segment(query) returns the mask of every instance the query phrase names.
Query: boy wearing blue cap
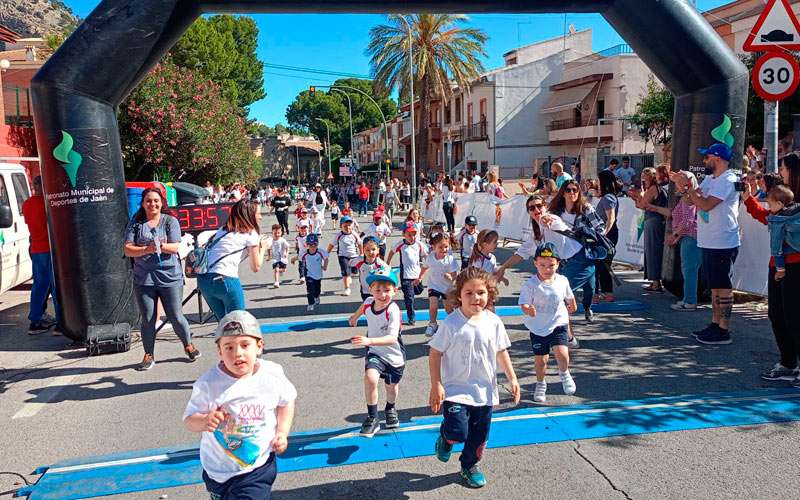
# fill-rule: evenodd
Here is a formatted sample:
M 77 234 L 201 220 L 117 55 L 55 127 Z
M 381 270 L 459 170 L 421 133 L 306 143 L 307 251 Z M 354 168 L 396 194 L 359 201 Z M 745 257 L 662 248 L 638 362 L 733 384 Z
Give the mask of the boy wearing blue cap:
M 306 250 L 302 257 L 302 263 L 305 271 L 307 295 L 308 304 L 307 309 L 309 312 L 314 311 L 316 305 L 320 304 L 321 284 L 324 272 L 327 268 L 328 262 L 328 253 L 319 248 L 319 236 L 313 232 L 306 237 Z
M 564 393 L 570 395 L 575 394 L 576 386 L 569 370 L 568 333 L 569 314 L 576 311 L 577 305 L 567 277 L 557 273 L 560 260 L 556 247 L 550 242 L 538 246 L 534 256 L 534 262 L 537 272 L 522 285 L 518 302 L 524 314 L 523 323 L 529 330 L 535 359 L 536 383 L 534 394 L 534 402 L 545 402 L 547 386 L 545 379 L 546 369 L 551 347 L 555 355 Z
M 383 378 L 385 382 L 387 400 L 384 412 L 386 429 L 399 428 L 399 419 L 395 406 L 398 393 L 398 385 L 403 375 L 405 364 L 405 352 L 400 332 L 401 322 L 401 313 L 399 307 L 392 301 L 398 286 L 397 278 L 387 267 L 370 275 L 367 279 L 371 295 L 351 316 L 349 322 L 351 326 L 355 327 L 361 315 L 367 316 L 367 336 L 353 336 L 350 341 L 355 345 L 366 347 L 364 385 L 368 414 L 361 427 L 360 435 L 371 438 L 380 428 L 378 417 L 378 381 Z
M 351 277 L 355 272 L 350 264 L 351 260 L 362 254 L 362 240 L 358 234 L 353 233 L 353 219 L 348 216 L 343 216 L 340 223 L 341 230 L 336 236 L 333 242 L 328 245 L 327 252 L 329 253 L 335 249 L 337 253 L 343 283 L 344 287 L 342 295 L 349 296 L 351 292 L 350 286 L 352 281 Z
M 273 362 L 259 359 L 263 346 L 261 330 L 257 320 L 249 312 L 238 310 L 229 313 L 221 319 L 215 333 L 220 362 L 205 373 L 194 383 L 192 393 L 183 416 L 183 422 L 189 431 L 201 433 L 200 457 L 205 485 L 212 498 L 248 498 L 269 499 L 277 472 L 275 455 L 287 450 L 289 433 L 294 415 L 294 402 L 298 392 L 285 375 L 281 366 Z

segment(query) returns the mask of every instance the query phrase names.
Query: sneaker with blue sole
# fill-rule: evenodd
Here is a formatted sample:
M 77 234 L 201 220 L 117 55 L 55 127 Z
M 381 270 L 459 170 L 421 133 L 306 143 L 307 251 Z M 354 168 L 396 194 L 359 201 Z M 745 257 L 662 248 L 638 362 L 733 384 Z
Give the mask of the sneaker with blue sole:
M 460 475 L 465 481 L 467 485 L 471 488 L 480 488 L 486 485 L 486 481 L 485 477 L 482 472 L 478 469 L 477 465 L 473 465 L 472 467 L 468 469 L 462 468 L 460 474 Z
M 453 445 L 447 442 L 440 433 L 435 445 L 436 457 L 442 462 L 448 462 L 451 456 Z

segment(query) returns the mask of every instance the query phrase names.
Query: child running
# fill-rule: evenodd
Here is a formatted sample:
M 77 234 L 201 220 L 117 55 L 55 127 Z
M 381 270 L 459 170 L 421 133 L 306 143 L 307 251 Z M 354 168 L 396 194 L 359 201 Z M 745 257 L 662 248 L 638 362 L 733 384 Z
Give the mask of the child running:
M 546 367 L 551 347 L 555 355 L 564 393 L 570 396 L 576 392 L 576 385 L 569 371 L 568 332 L 569 314 L 577 311 L 577 304 L 567 278 L 557 273 L 560 259 L 555 246 L 551 243 L 544 243 L 537 248 L 534 257 L 534 264 L 538 273 L 526 281 L 522 286 L 518 302 L 524 314 L 523 322 L 530 332 L 530 336 L 535 359 L 536 383 L 534 393 L 534 401 L 541 403 L 546 401 L 547 384 L 545 380 Z
M 490 274 L 494 274 L 498 267 L 496 257 L 493 253 L 496 249 L 499 236 L 496 230 L 482 230 L 478 235 L 470 257 L 468 262 L 470 266 L 479 268 Z M 505 277 L 499 280 L 507 286 L 509 282 Z
M 289 259 L 288 255 L 289 251 L 289 245 L 283 236 L 283 227 L 279 224 L 272 225 L 272 236 L 269 243 L 267 258 L 271 259 L 273 271 L 274 281 L 273 288 L 280 288 L 280 277 L 286 270 Z
M 409 220 L 404 224 L 403 239 L 400 244 L 390 251 L 386 261 L 391 266 L 392 257 L 399 253 L 401 286 L 403 292 L 405 308 L 408 320 L 408 325 L 413 326 L 415 322 L 414 297 L 423 291 L 420 281 L 421 263 L 428 255 L 428 248 L 424 243 L 417 241 L 418 228 L 413 221 Z
M 309 213 L 308 209 L 303 206 L 297 208 L 295 213 L 297 218 L 295 226 L 296 229 L 299 233 L 300 227 L 305 226 L 309 229 L 309 232 L 311 232 L 312 226 L 312 221 L 310 220 L 308 215 Z
M 318 247 L 319 243 L 319 235 L 311 233 L 306 239 L 306 250 L 302 258 L 302 263 L 305 270 L 307 297 L 308 302 L 307 311 L 314 311 L 316 305 L 320 304 L 321 284 L 324 272 L 327 270 L 328 262 L 328 253 Z
M 379 256 L 383 259 L 386 255 L 386 243 L 387 239 L 391 234 L 391 228 L 383 221 L 384 215 L 383 211 L 376 210 L 373 215 L 373 221 L 364 230 L 364 237 L 373 237 L 377 239 L 379 243 Z
M 493 406 L 499 403 L 496 375 L 497 365 L 501 367 L 507 377 L 514 404 L 520 401 L 520 387 L 508 351 L 511 343 L 501 319 L 486 308 L 494 302 L 498 291 L 493 277 L 481 269 L 469 267 L 458 275 L 452 296 L 457 308 L 443 322 L 430 342 L 429 364 L 431 381 L 429 401 L 432 411 L 437 414 L 441 408 L 444 417 L 435 446 L 436 456 L 442 462 L 448 462 L 454 443 L 464 442 L 464 448 L 460 456 L 461 476 L 469 487 L 478 488 L 486 485 L 486 480 L 477 465 L 483 454 L 488 438 Z
M 341 294 L 348 297 L 352 291 L 350 287 L 352 280 L 351 276 L 355 273 L 353 269 L 350 265 L 351 260 L 361 255 L 363 251 L 361 238 L 357 234 L 353 233 L 353 220 L 348 216 L 341 217 L 341 230 L 336 236 L 333 242 L 328 245 L 327 252 L 330 253 L 335 247 L 337 255 L 344 287 Z
M 361 295 L 362 301 L 371 296 L 369 286 L 366 279 L 373 273 L 382 270 L 389 269 L 388 265 L 379 255 L 379 241 L 373 236 L 366 236 L 363 241 L 363 257 L 358 257 L 350 262 L 351 267 L 356 270 L 359 277 Z
M 291 261 L 294 265 L 295 261 L 299 261 L 298 267 L 299 277 L 298 284 L 305 284 L 305 267 L 303 259 L 306 249 L 306 241 L 309 229 L 308 226 L 303 225 L 298 227 L 299 234 L 295 238 L 295 246 L 296 256 L 292 257 Z
M 459 234 L 458 239 L 459 248 L 461 260 L 461 270 L 469 266 L 469 260 L 478 237 L 477 228 L 477 217 L 470 215 L 465 218 L 465 225 Z
M 371 295 L 349 318 L 350 326 L 355 327 L 361 314 L 365 315 L 367 320 L 367 336 L 353 336 L 350 341 L 355 345 L 366 347 L 364 385 L 368 414 L 361 427 L 360 435 L 371 438 L 379 430 L 378 409 L 378 379 L 384 379 L 387 400 L 384 412 L 385 429 L 399 428 L 399 420 L 395 405 L 398 392 L 398 385 L 403 375 L 405 364 L 405 352 L 400 332 L 401 322 L 401 314 L 398 306 L 392 301 L 397 289 L 397 280 L 388 268 L 372 274 L 367 279 Z
M 332 201 L 330 205 L 330 210 L 333 227 L 334 229 L 338 229 L 338 225 L 340 214 L 340 208 L 338 202 Z
M 249 312 L 239 310 L 228 313 L 221 319 L 215 333 L 220 362 L 202 375 L 194 384 L 192 393 L 182 418 L 187 430 L 201 434 L 200 457 L 205 485 L 212 498 L 250 498 L 269 499 L 277 472 L 275 455 L 283 453 L 287 449 L 289 431 L 293 421 L 296 389 L 286 377 L 281 366 L 273 362 L 257 359 L 264 347 L 259 323 Z
M 429 272 L 428 286 L 429 304 L 429 323 L 424 334 L 429 337 L 433 336 L 438 328 L 437 316 L 440 300 L 444 301 L 446 312 L 450 312 L 448 304 L 445 300 L 447 295 L 452 289 L 455 278 L 460 269 L 460 265 L 456 258 L 449 250 L 449 240 L 444 233 L 436 233 L 430 241 L 432 251 L 428 255 L 420 274 L 420 279 Z

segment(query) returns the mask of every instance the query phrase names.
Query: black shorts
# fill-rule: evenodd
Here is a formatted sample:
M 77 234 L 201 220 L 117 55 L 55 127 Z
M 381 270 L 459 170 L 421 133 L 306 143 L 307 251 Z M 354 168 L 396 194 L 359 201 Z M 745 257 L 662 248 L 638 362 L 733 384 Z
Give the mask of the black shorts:
M 462 271 L 467 268 L 469 267 L 469 258 L 463 258 L 462 256 L 461 261 L 461 269 Z
M 277 467 L 274 453 L 271 453 L 269 458 L 265 464 L 246 473 L 234 476 L 223 483 L 219 483 L 210 478 L 204 470 L 202 475 L 207 491 L 211 494 L 211 498 L 269 498 L 277 473 Z
M 343 277 L 352 276 L 357 274 L 357 270 L 349 265 L 349 264 L 353 257 L 345 257 L 339 256 L 338 260 L 341 271 L 341 276 Z
M 376 369 L 387 385 L 391 385 L 399 383 L 403 375 L 405 366 L 395 367 L 388 363 L 378 356 L 367 352 L 365 359 L 365 371 L 368 369 Z
M 282 270 L 284 270 L 287 268 L 287 264 L 282 262 L 273 262 L 272 268 L 274 269 L 278 268 Z
M 530 335 L 531 342 L 534 355 L 539 356 L 548 355 L 552 346 L 568 346 L 568 335 L 567 326 L 557 326 L 548 336 L 539 336 L 531 332 Z
M 429 288 L 428 294 L 429 298 L 432 297 L 436 297 L 443 300 L 446 299 L 446 294 L 438 291 L 431 288 Z
M 702 268 L 707 282 L 707 286 L 711 289 L 732 289 L 733 267 L 738 254 L 738 247 L 727 249 L 712 249 L 702 248 Z
M 339 219 L 339 215 L 337 212 L 336 214 L 332 213 L 331 212 L 331 217 L 332 221 L 336 221 Z

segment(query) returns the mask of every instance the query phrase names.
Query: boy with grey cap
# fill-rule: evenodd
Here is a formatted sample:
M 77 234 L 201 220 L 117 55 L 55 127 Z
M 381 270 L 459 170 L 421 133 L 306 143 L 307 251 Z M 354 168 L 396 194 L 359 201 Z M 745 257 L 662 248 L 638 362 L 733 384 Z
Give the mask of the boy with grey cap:
M 229 313 L 222 318 L 215 333 L 220 362 L 201 376 L 194 384 L 191 397 L 183 416 L 184 425 L 191 431 L 201 433 L 200 454 L 204 481 L 212 499 L 269 498 L 277 472 L 275 454 L 282 454 L 288 446 L 288 436 L 294 414 L 294 401 L 297 395 L 295 388 L 286 377 L 280 365 L 257 358 L 263 348 L 263 339 L 258 321 L 248 311 L 238 310 Z

